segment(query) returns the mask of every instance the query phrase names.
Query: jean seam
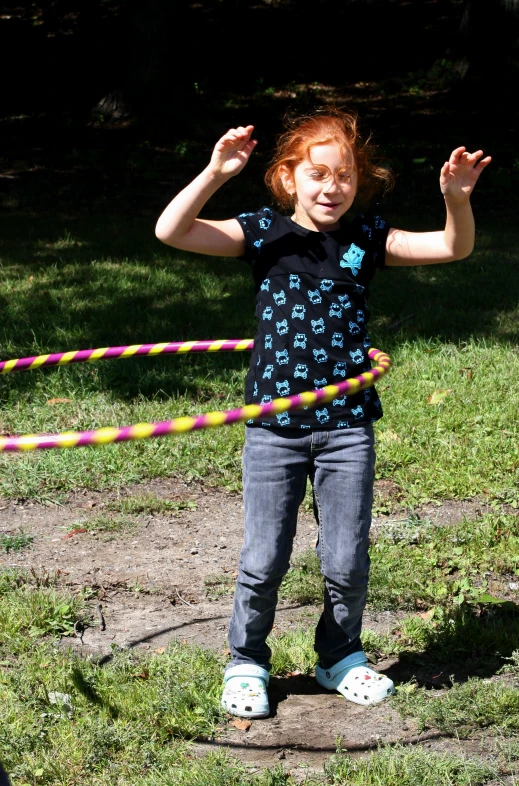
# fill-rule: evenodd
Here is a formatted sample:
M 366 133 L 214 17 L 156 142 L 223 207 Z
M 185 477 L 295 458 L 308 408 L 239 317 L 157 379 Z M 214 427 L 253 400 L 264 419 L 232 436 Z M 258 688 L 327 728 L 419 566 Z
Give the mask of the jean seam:
M 320 562 L 321 574 L 326 575 L 324 570 L 325 558 L 324 536 L 323 527 L 322 514 L 319 496 L 315 489 L 313 491 L 316 502 L 318 513 L 318 533 L 320 548 Z

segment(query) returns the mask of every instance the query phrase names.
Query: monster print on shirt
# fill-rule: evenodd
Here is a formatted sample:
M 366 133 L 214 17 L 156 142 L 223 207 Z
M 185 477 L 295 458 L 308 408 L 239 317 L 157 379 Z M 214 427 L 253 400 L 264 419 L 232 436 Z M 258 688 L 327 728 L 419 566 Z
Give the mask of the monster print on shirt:
M 255 213 L 244 213 L 237 217 L 244 234 L 246 250 L 242 258 L 250 265 L 256 291 L 257 332 L 245 387 L 245 403 L 266 403 L 281 396 L 290 396 L 340 382 L 372 367 L 366 352 L 371 345 L 368 331 L 369 311 L 367 305 L 370 283 L 378 267 L 383 266 L 388 227 L 380 217 L 366 214 L 350 219 L 345 216 L 338 231 L 317 233 L 308 230 L 269 208 L 263 208 Z M 383 415 L 375 388 L 371 388 L 369 398 L 364 390 L 350 396 L 338 395 L 326 406 L 305 406 L 280 415 L 264 415 L 261 422 L 246 423 L 248 427 L 280 427 L 291 429 L 344 429 L 373 422 Z

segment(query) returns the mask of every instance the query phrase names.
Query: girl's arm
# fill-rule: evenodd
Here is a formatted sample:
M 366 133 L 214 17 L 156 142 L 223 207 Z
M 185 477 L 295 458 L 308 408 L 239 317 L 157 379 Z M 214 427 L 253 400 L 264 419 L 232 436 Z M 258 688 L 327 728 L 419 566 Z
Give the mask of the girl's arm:
M 470 200 L 471 193 L 482 171 L 491 162 L 491 157 L 482 158 L 483 151 L 468 153 L 465 147 L 459 147 L 454 150 L 441 169 L 440 186 L 445 199 L 446 211 L 446 225 L 443 231 L 415 233 L 393 228 L 389 231 L 386 246 L 386 266 L 406 266 L 432 264 L 455 261 L 469 256 L 474 246 L 475 231 L 474 220 Z
M 198 215 L 208 200 L 226 182 L 243 169 L 257 143 L 251 136 L 254 128 L 250 125 L 229 130 L 216 144 L 209 164 L 199 175 L 170 202 L 157 221 L 155 232 L 157 238 L 166 244 L 180 249 L 208 255 L 238 257 L 244 253 L 245 243 L 243 232 L 238 221 L 234 219 L 215 221 L 199 219 Z

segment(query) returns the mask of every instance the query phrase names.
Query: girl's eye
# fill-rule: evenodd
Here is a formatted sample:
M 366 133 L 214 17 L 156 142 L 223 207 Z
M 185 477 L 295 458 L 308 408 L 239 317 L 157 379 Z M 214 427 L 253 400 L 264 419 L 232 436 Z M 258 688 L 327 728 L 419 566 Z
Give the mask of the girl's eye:
M 339 176 L 340 180 L 344 181 L 348 181 L 351 180 L 351 174 L 347 172 L 342 172 L 344 173 L 340 173 Z

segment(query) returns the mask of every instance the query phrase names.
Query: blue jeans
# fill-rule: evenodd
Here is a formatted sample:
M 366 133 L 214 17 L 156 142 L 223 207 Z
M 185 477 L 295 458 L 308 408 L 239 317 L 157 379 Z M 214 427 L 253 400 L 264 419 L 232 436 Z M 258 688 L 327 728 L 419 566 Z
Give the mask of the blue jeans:
M 253 663 L 270 670 L 271 651 L 266 642 L 274 623 L 279 586 L 289 567 L 299 507 L 305 495 L 308 476 L 313 488 L 314 512 L 318 527 L 317 551 L 324 580 L 324 608 L 316 628 L 315 647 L 321 666 L 328 668 L 352 653 L 362 649 L 360 638 L 363 612 L 365 608 L 370 561 L 368 553 L 375 463 L 373 427 L 369 425 L 336 431 L 301 431 L 272 428 L 246 428 L 246 441 L 243 453 L 243 482 L 245 517 L 244 536 L 228 637 L 232 660 L 229 665 Z

